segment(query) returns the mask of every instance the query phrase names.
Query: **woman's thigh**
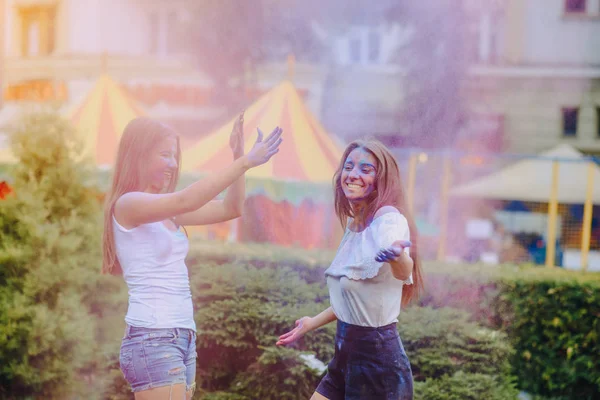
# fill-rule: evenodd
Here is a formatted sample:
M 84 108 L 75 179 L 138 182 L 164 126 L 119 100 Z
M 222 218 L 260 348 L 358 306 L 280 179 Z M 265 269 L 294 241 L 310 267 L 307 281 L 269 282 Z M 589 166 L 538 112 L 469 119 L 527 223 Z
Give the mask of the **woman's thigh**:
M 141 391 L 135 393 L 135 400 L 181 400 L 186 399 L 185 384 L 175 384 L 177 385 L 165 386 L 159 387 L 147 390 Z
M 123 339 L 120 355 L 120 365 L 124 376 L 134 393 L 152 391 L 160 388 L 159 393 L 168 393 L 179 392 L 178 386 L 182 386 L 184 395 L 194 381 L 188 380 L 187 353 L 189 346 L 189 338 L 179 336 L 179 331 L 171 329 L 163 330 L 150 330 Z M 194 359 L 192 377 L 195 373 L 195 357 Z M 146 396 L 148 392 L 141 395 Z

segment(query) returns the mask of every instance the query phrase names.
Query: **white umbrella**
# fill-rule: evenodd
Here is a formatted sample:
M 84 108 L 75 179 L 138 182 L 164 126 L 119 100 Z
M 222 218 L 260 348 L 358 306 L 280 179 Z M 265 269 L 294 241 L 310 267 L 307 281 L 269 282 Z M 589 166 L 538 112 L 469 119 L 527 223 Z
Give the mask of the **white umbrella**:
M 540 158 L 532 158 L 517 162 L 499 171 L 460 186 L 451 191 L 452 196 L 478 197 L 502 200 L 515 200 L 539 202 L 549 202 L 550 198 L 552 182 L 552 167 L 553 159 L 559 160 L 558 192 L 557 201 L 563 204 L 581 204 L 585 202 L 588 178 L 588 166 L 589 162 L 584 155 L 569 145 L 562 144 L 540 155 Z M 593 204 L 600 204 L 600 168 L 595 164 L 593 175 Z

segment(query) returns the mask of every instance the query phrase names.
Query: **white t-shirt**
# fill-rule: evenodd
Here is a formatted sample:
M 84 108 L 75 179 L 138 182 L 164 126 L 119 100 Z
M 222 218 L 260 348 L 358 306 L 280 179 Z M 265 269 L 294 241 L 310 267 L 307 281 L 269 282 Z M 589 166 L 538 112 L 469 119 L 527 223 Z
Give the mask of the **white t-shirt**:
M 404 284 L 413 284 L 412 275 L 405 281 L 398 280 L 394 277 L 389 263 L 382 263 L 375 260 L 376 255 L 381 248 L 389 248 L 396 240 L 411 240 L 407 219 L 397 211 L 391 211 L 376 217 L 362 232 L 356 232 L 349 229 L 351 218 L 331 266 L 325 271 L 330 297 L 331 305 L 336 316 L 339 320 L 354 325 L 374 327 L 384 326 L 397 321 L 401 306 L 402 289 Z M 405 252 L 409 253 L 409 248 L 405 248 Z
M 143 224 L 131 229 L 124 229 L 113 216 L 113 229 L 116 251 L 129 292 L 129 305 L 125 321 L 131 326 L 151 328 L 186 328 L 196 331 L 195 322 L 193 318 L 193 308 L 187 267 L 185 261 L 189 248 L 188 238 L 180 228 L 176 231 L 171 231 L 161 222 Z

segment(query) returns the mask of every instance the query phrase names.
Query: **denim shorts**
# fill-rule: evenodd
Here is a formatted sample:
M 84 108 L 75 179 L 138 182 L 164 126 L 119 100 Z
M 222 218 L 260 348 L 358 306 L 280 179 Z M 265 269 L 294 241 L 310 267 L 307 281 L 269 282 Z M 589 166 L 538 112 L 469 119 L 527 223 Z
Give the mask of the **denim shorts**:
M 365 327 L 348 324 L 338 320 L 335 342 L 335 351 L 333 360 L 329 364 L 327 373 L 315 391 L 331 400 L 413 400 L 413 381 L 411 367 L 401 342 L 395 323 L 381 327 Z
M 164 386 L 169 386 L 177 384 L 186 384 L 186 391 L 195 390 L 196 360 L 197 356 L 196 347 L 196 333 L 189 329 L 179 328 L 157 329 L 134 327 L 127 324 L 120 351 L 120 368 L 132 391 L 136 392 Z

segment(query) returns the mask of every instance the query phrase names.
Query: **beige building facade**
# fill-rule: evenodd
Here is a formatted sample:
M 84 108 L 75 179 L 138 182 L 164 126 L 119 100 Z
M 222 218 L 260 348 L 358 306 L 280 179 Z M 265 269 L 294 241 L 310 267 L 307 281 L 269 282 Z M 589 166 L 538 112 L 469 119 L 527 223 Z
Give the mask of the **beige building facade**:
M 2 30 L 4 66 L 2 78 L 5 104 L 13 102 L 75 101 L 85 93 L 100 74 L 107 73 L 121 83 L 142 82 L 166 82 L 170 84 L 209 85 L 208 79 L 194 68 L 190 56 L 178 50 L 177 29 L 179 22 L 187 16 L 177 1 L 145 0 L 3 0 L 4 23 L 0 26 Z
M 600 154 L 600 0 L 506 0 L 496 14 L 481 9 L 476 19 L 475 32 L 479 40 L 474 64 L 471 68 L 466 86 L 466 98 L 473 113 L 483 115 L 499 115 L 503 121 L 503 150 L 510 152 L 527 153 L 538 153 L 562 143 L 567 143 L 584 152 Z

